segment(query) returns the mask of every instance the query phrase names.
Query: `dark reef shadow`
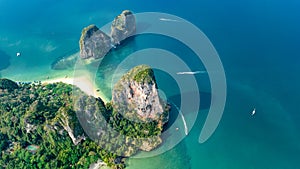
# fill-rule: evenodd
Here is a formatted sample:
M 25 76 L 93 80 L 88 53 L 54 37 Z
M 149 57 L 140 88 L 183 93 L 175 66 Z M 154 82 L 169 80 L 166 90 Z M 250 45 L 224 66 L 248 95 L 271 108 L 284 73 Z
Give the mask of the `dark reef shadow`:
M 56 68 L 58 64 L 62 61 L 66 59 L 66 60 L 71 57 L 75 57 L 72 55 L 78 52 L 79 52 L 79 48 L 78 47 L 74 47 L 74 48 L 67 51 L 54 59 L 54 61 L 52 61 L 51 66 L 50 64 L 51 69 L 56 70 L 62 70 L 67 69 L 73 66 L 74 68 L 75 64 L 77 58 L 75 58 L 71 61 L 67 62 L 66 63 L 67 66 L 63 67 L 59 69 L 60 68 Z M 74 63 L 70 63 L 73 61 L 74 61 Z
M 5 51 L 0 50 L 0 61 L 1 59 L 0 66 L 0 70 L 2 70 L 8 68 L 10 64 L 10 60 L 11 56 L 4 52 Z

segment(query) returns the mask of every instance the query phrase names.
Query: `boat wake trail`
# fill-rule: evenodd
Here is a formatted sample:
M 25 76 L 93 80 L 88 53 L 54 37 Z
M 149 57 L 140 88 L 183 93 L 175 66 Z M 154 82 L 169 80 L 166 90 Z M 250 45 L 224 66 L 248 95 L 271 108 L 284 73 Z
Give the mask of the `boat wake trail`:
M 193 72 L 178 72 L 175 74 L 182 75 L 187 74 L 188 75 L 201 74 L 208 73 L 205 71 L 195 71 Z
M 180 22 L 180 21 L 173 19 L 163 18 L 159 18 L 160 21 L 175 22 Z
M 182 119 L 184 126 L 185 130 L 184 130 L 186 135 L 188 135 L 188 129 L 186 121 L 181 111 L 176 104 L 172 103 L 175 107 L 179 113 Z

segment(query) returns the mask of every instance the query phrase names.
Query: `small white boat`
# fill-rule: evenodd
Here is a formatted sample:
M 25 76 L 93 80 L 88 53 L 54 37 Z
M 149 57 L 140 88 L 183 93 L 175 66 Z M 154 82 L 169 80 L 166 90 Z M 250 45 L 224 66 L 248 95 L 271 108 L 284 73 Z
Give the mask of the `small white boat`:
M 254 116 L 256 112 L 256 108 L 255 107 L 251 114 L 253 116 Z
M 20 51 L 19 53 L 18 51 L 16 54 L 17 57 L 21 55 Z

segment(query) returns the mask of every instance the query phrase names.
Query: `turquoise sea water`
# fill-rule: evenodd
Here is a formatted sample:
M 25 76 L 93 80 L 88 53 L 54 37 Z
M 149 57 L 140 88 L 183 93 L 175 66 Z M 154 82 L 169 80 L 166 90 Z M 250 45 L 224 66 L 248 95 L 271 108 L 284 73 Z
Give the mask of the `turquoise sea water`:
M 56 71 L 50 69 L 51 64 L 56 58 L 69 55 L 78 51 L 78 42 L 82 28 L 90 24 L 95 24 L 100 27 L 109 22 L 124 9 L 129 9 L 135 12 L 163 12 L 179 16 L 191 22 L 204 32 L 211 41 L 218 52 L 226 73 L 227 85 L 227 100 L 223 117 L 216 131 L 208 141 L 202 144 L 198 143 L 198 137 L 205 120 L 210 104 L 210 83 L 206 74 L 194 75 L 200 88 L 201 106 L 195 124 L 191 126 L 195 112 L 183 112 L 187 121 L 187 125 L 191 130 L 188 136 L 172 149 L 160 155 L 149 158 L 134 158 L 129 160 L 128 169 L 190 169 L 205 169 L 209 168 L 218 169 L 290 169 L 300 168 L 299 160 L 300 156 L 300 109 L 297 103 L 300 99 L 300 81 L 299 77 L 300 69 L 300 56 L 299 52 L 300 36 L 299 12 L 300 2 L 295 0 L 285 1 L 280 0 L 246 1 L 207 1 L 151 1 L 135 2 L 126 0 L 120 1 L 85 1 L 81 0 L 69 1 L 64 0 L 56 1 L 43 1 L 33 0 L 28 2 L 0 0 L 0 77 L 7 77 L 16 80 L 36 80 L 45 79 L 47 75 L 54 77 L 63 74 L 72 75 L 72 70 Z M 102 62 L 98 70 L 96 81 L 104 92 L 109 96 L 111 87 L 111 82 L 120 75 L 112 76 L 115 68 L 130 54 L 141 49 L 152 48 L 159 48 L 171 51 L 187 62 L 193 70 L 204 69 L 203 65 L 196 60 L 192 60 L 197 56 L 179 42 L 166 37 L 154 35 L 141 35 L 129 40 L 118 49 L 111 52 Z M 178 89 L 175 82 L 165 73 L 156 70 L 158 84 L 169 100 L 175 103 L 180 102 Z M 171 121 L 181 130 L 173 132 L 175 138 L 184 135 L 182 121 L 180 119 Z M 130 68 L 129 64 L 122 67 L 123 73 Z M 256 115 L 252 118 L 251 111 L 256 106 Z M 16 57 L 16 52 L 22 52 L 21 57 Z M 161 149 L 168 148 L 167 142 Z M 172 109 L 173 114 L 178 115 L 177 111 Z

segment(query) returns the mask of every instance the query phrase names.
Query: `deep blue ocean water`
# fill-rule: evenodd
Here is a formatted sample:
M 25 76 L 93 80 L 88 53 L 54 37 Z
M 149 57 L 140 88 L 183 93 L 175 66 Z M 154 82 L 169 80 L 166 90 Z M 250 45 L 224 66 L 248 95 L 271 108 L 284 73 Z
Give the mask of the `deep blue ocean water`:
M 206 74 L 195 75 L 201 94 L 203 106 L 200 110 L 194 126 L 189 125 L 192 120 L 192 113 L 184 112 L 189 126 L 192 127 L 188 136 L 172 149 L 158 156 L 147 158 L 129 160 L 128 165 L 130 169 L 178 169 L 204 169 L 208 168 L 219 169 L 267 169 L 293 169 L 300 168 L 299 160 L 300 156 L 300 110 L 299 106 L 300 94 L 300 55 L 299 51 L 300 37 L 300 2 L 296 0 L 282 1 L 284 0 L 240 1 L 235 0 L 223 1 L 212 0 L 198 1 L 183 0 L 173 1 L 139 1 L 134 2 L 127 0 L 119 1 L 97 0 L 77 0 L 73 1 L 59 0 L 32 1 L 0 0 L 0 77 L 5 77 L 17 80 L 32 80 L 44 77 L 48 74 L 62 74 L 58 71 L 49 70 L 51 63 L 57 58 L 79 50 L 78 42 L 82 28 L 90 24 L 95 24 L 100 27 L 109 22 L 124 9 L 130 9 L 136 13 L 143 12 L 160 12 L 173 14 L 188 20 L 204 32 L 213 44 L 219 55 L 225 70 L 227 82 L 227 100 L 222 120 L 212 137 L 202 144 L 198 143 L 198 137 L 208 112 L 210 87 L 209 80 Z M 178 42 L 168 38 L 154 35 L 142 35 L 136 37 L 108 55 L 103 61 L 98 71 L 96 82 L 103 86 L 103 91 L 109 95 L 111 87 L 111 73 L 118 64 L 130 54 L 136 51 L 147 48 L 161 48 L 175 53 L 189 64 L 194 70 L 203 69 L 202 63 L 187 60 L 194 59 L 194 54 Z M 156 70 L 158 85 L 172 102 L 180 102 L 175 82 L 164 73 Z M 252 117 L 250 112 L 256 106 L 256 115 Z M 181 121 L 175 121 L 178 126 L 183 129 Z M 16 57 L 16 52 L 22 52 L 21 57 Z M 128 64 L 124 69 L 130 69 Z

